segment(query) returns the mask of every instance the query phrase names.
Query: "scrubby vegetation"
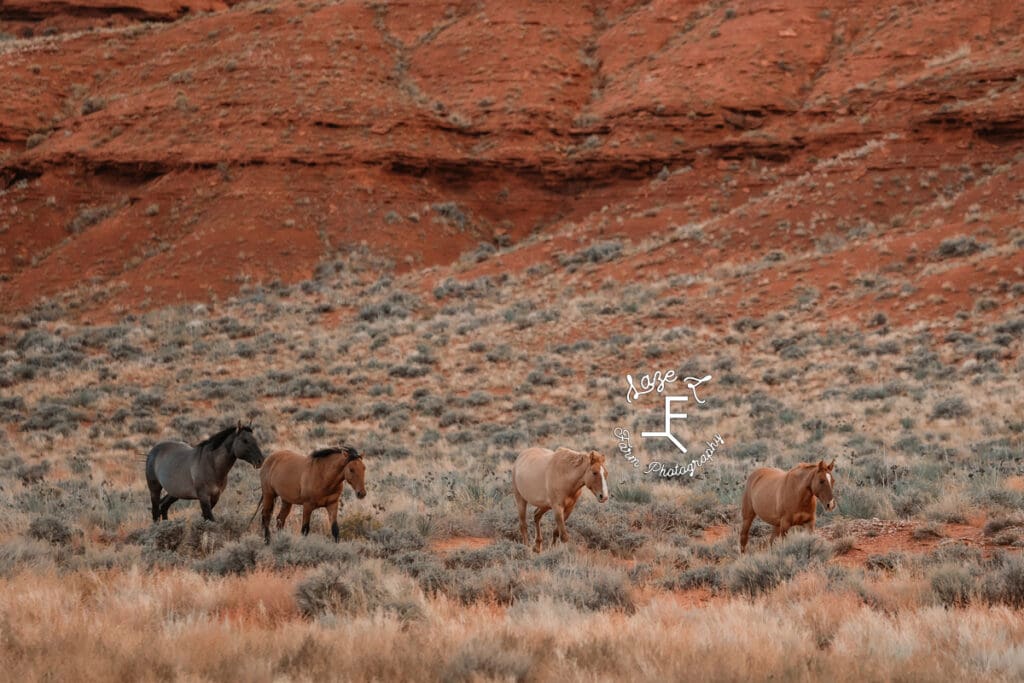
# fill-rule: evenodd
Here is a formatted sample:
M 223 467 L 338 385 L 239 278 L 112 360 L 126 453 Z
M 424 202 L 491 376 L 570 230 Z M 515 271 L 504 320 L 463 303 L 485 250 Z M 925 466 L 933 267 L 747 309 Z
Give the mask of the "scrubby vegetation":
M 601 209 L 588 223 L 525 239 L 536 260 L 524 266 L 507 240 L 482 241 L 449 267 L 397 274 L 393 265 L 360 248 L 323 262 L 307 282 L 252 285 L 218 303 L 78 314 L 104 298 L 89 287 L 0 321 L 0 654 L 13 678 L 480 679 L 685 677 L 815 679 L 1019 679 L 1024 602 L 1024 424 L 1020 409 L 1024 288 L 1004 274 L 1024 246 L 1020 233 L 983 225 L 983 211 L 964 206 L 967 223 L 927 234 L 894 259 L 883 239 L 864 257 L 864 240 L 899 232 L 920 206 L 898 215 L 873 203 L 885 196 L 949 209 L 961 194 L 982 191 L 1004 172 L 950 165 L 911 181 L 888 155 L 874 175 L 872 197 L 847 197 L 834 187 L 822 201 L 810 201 L 811 174 L 792 180 L 793 217 L 770 212 L 775 196 L 732 206 L 733 184 L 724 182 L 713 207 L 673 206 L 674 225 L 657 210 Z M 251 518 L 258 499 L 258 472 L 235 467 L 213 524 L 200 520 L 196 503 L 176 503 L 169 521 L 151 524 L 141 458 L 160 439 L 197 441 L 240 418 L 251 419 L 265 451 L 354 443 L 366 458 L 368 498 L 359 502 L 347 491 L 336 545 L 318 512 L 309 537 L 298 536 L 298 515 L 265 546 Z M 568 524 L 572 546 L 551 546 L 552 518 L 544 519 L 545 550 L 537 555 L 521 543 L 507 475 L 513 458 L 527 445 L 597 448 L 608 456 L 612 501 L 600 506 L 586 492 Z M 748 555 L 737 553 L 738 502 L 751 469 L 836 458 L 838 510 L 820 514 L 815 534 L 796 532 L 770 546 L 768 527 L 756 522 Z M 614 429 L 629 429 L 639 464 L 683 460 L 672 443 L 638 436 L 662 424 L 664 403 L 655 392 L 627 403 L 625 377 L 658 370 L 712 379 L 688 405 L 677 432 L 697 459 L 717 433 L 725 443 L 690 476 L 658 477 L 624 458 Z M 477 230 L 487 220 L 469 205 L 451 200 L 422 205 L 432 230 Z M 110 206 L 81 206 L 67 229 L 73 234 L 98 229 Z M 723 159 L 724 172 L 762 184 L 771 166 Z M 396 230 L 420 223 L 420 215 L 387 211 L 381 220 Z M 846 246 L 859 255 L 849 271 L 829 258 Z M 731 211 L 742 212 L 743 235 L 715 220 Z M 103 660 L 93 668 L 75 665 L 98 651 Z M 910 262 L 927 264 L 916 277 L 905 274 Z M 844 171 L 839 156 L 819 166 Z

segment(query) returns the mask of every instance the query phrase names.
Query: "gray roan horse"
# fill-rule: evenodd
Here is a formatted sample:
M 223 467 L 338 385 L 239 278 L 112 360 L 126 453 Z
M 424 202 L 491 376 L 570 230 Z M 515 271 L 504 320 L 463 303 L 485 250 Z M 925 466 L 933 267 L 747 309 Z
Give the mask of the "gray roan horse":
M 167 441 L 156 444 L 146 456 L 146 479 L 151 494 L 153 522 L 157 522 L 161 517 L 166 521 L 169 507 L 179 499 L 199 500 L 203 518 L 214 521 L 212 510 L 226 486 L 227 475 L 237 459 L 245 460 L 257 468 L 261 467 L 264 457 L 252 432 L 251 426 L 244 426 L 240 420 L 237 426 L 225 429 L 201 442 L 194 448 L 181 441 Z M 161 490 L 166 490 L 168 494 L 161 498 Z

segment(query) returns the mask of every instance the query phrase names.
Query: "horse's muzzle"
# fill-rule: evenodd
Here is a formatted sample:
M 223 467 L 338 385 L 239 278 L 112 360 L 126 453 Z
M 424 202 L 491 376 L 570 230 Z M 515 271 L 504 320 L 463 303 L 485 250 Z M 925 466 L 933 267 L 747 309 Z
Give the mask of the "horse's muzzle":
M 826 507 L 828 511 L 832 511 L 835 510 L 837 504 L 836 503 L 835 499 L 831 499 L 833 500 L 830 500 Z
M 356 493 L 358 499 L 364 499 L 366 496 L 366 491 L 364 490 Z
M 605 496 L 600 494 L 597 497 L 600 503 L 605 503 L 609 500 L 609 496 Z

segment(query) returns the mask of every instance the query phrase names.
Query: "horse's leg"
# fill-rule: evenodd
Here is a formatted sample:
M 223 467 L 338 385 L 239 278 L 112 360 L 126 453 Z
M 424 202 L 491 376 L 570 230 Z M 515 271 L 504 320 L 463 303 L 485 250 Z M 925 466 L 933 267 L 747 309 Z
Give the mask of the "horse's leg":
M 554 507 L 555 519 L 558 533 L 562 543 L 568 543 L 568 535 L 565 523 L 565 510 L 564 505 L 559 505 Z
M 151 498 L 152 518 L 154 523 L 158 522 L 160 518 L 161 500 L 161 495 L 162 487 L 159 482 L 152 480 L 148 480 L 147 484 L 151 494 Z
M 203 495 L 199 499 L 203 519 L 213 522 L 216 521 L 212 512 L 212 507 L 209 496 Z
M 780 526 L 773 526 L 773 532 L 770 537 L 769 542 L 769 546 L 772 546 L 775 540 L 780 537 Z
M 164 520 L 168 520 L 168 512 L 169 508 L 173 503 L 178 501 L 179 499 L 168 494 L 161 499 L 159 506 L 159 510 L 160 514 Z
M 269 545 L 270 539 L 270 520 L 273 514 L 273 509 L 276 502 L 276 496 L 272 490 L 264 490 L 262 501 L 262 514 L 261 519 L 265 543 Z
M 534 515 L 536 534 L 535 552 L 540 552 L 542 545 L 541 527 L 540 523 L 542 516 L 551 508 L 547 507 L 538 507 Z
M 327 511 L 331 524 L 331 531 L 333 539 L 336 543 L 340 541 L 340 531 L 337 519 L 340 501 L 340 499 L 326 506 Z
M 741 529 L 740 544 L 741 542 L 741 554 L 745 552 L 749 539 L 749 532 L 756 515 L 752 514 L 748 515 L 744 512 Z
M 302 521 L 301 532 L 303 536 L 307 536 L 309 533 L 311 516 L 313 509 L 313 503 L 308 503 L 302 505 Z
M 567 521 L 573 510 L 579 498 L 570 496 L 571 497 L 566 498 L 564 506 L 565 511 L 564 514 L 564 520 Z M 557 526 L 553 533 L 552 544 L 554 544 L 558 536 Z
M 756 517 L 749 494 L 745 490 L 742 500 L 741 511 L 742 509 L 742 521 L 740 538 L 741 550 L 741 554 L 744 553 L 749 540 L 749 533 L 752 523 Z
M 526 518 L 527 506 L 527 502 L 514 486 L 514 495 L 518 511 L 520 523 L 520 534 L 524 545 L 529 545 L 528 536 L 528 528 Z
M 283 528 L 292 508 L 292 504 L 282 499 L 282 505 L 277 518 L 277 527 L 279 530 Z

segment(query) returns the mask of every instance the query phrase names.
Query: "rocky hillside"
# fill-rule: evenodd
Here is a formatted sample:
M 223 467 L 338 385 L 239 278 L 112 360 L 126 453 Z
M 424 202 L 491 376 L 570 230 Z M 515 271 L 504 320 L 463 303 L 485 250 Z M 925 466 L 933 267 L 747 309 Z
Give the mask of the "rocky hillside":
M 223 299 L 249 284 L 306 280 L 326 257 L 361 246 L 393 259 L 399 271 L 424 271 L 423 285 L 565 261 L 593 242 L 594 277 L 629 281 L 691 275 L 692 291 L 714 304 L 706 315 L 739 316 L 784 307 L 814 307 L 868 322 L 879 313 L 894 322 L 947 317 L 964 310 L 995 317 L 1021 292 L 1024 195 L 1024 5 L 1011 1 L 850 1 L 833 10 L 820 2 L 490 2 L 222 2 L 211 0 L 4 0 L 0 13 L 0 184 L 0 310 L 13 313 L 63 296 L 71 309 L 103 317 L 170 303 Z

